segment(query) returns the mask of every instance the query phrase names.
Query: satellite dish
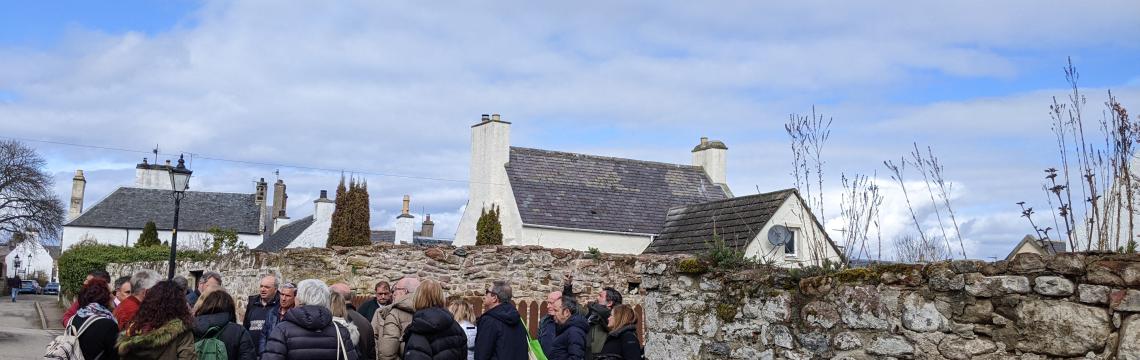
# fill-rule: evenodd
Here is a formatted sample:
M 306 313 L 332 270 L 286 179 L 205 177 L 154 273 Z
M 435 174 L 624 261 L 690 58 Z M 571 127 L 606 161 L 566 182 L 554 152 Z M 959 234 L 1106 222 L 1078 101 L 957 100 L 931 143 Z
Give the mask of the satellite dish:
M 782 246 L 792 239 L 792 234 L 790 230 L 786 227 L 782 225 L 775 225 L 771 227 L 768 233 L 768 242 L 774 246 Z

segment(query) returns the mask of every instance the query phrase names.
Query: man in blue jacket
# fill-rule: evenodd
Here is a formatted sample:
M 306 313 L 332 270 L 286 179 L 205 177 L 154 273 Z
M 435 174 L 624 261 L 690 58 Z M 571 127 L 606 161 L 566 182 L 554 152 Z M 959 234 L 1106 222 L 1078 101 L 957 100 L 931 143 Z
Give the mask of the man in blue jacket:
M 577 301 L 574 296 L 564 296 L 554 306 L 552 316 L 554 329 L 548 329 L 540 335 L 540 341 L 543 345 L 544 352 L 549 360 L 585 360 L 587 355 L 587 333 L 591 328 L 585 317 L 579 314 Z
M 484 314 L 478 318 L 477 323 L 478 332 L 475 341 L 475 360 L 528 360 L 528 347 L 526 330 L 521 321 L 519 312 L 511 300 L 512 296 L 512 290 L 508 282 L 499 280 L 494 282 L 492 287 L 487 290 L 483 298 Z

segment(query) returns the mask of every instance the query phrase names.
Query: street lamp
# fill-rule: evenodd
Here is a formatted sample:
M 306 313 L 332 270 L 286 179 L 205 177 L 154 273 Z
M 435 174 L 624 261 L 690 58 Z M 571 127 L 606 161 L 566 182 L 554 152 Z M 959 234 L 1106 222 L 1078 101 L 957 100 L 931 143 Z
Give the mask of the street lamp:
M 21 267 L 21 260 L 18 254 L 15 256 L 14 263 L 14 269 L 15 275 L 17 275 L 18 276 L 20 272 L 19 268 Z
M 177 237 L 180 203 L 184 196 L 192 173 L 192 171 L 186 168 L 183 156 L 180 155 L 177 166 L 169 170 L 171 180 L 172 192 L 175 205 L 174 218 L 173 223 L 169 262 L 168 280 L 173 280 L 176 257 Z

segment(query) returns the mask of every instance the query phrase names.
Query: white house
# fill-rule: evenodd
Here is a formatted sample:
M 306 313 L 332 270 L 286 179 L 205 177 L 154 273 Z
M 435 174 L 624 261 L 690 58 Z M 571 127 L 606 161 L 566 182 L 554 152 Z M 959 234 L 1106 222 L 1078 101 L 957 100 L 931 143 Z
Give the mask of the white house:
M 671 208 L 662 231 L 646 249 L 644 253 L 673 254 L 683 253 L 696 254 L 705 252 L 719 240 L 726 246 L 744 251 L 744 256 L 769 260 L 778 266 L 819 265 L 826 259 L 835 262 L 841 261 L 842 253 L 827 235 L 823 227 L 811 212 L 796 189 L 787 189 L 778 191 Z
M 255 250 L 274 252 L 289 248 L 323 247 L 327 245 L 329 231 L 331 227 L 332 215 L 335 209 L 335 201 L 328 199 L 326 190 L 322 190 L 318 199 L 314 201 L 314 214 L 286 224 L 280 222 L 276 224 L 277 229 L 273 234 L 266 236 L 265 241 Z M 434 225 L 429 216 L 422 224 L 421 231 L 413 231 L 414 216 L 409 213 L 410 196 L 404 195 L 402 212 L 397 218 L 396 230 L 373 230 L 370 234 L 371 243 L 391 243 L 424 245 L 445 244 L 451 242 L 444 239 L 437 239 L 432 237 Z
M 32 233 L 22 240 L 12 240 L 7 244 L 8 252 L 4 257 L 5 271 L 6 276 L 19 275 L 22 279 L 27 280 L 42 276 L 49 280 L 54 279 L 54 273 L 55 260 L 46 247 L 42 245 L 37 234 Z M 20 265 L 17 269 L 17 257 Z
M 693 165 L 683 165 L 525 148 L 510 146 L 510 124 L 496 115 L 484 117 L 472 127 L 469 199 L 453 241 L 456 246 L 474 245 L 476 232 L 475 226 L 483 209 L 499 206 L 504 245 L 538 245 L 546 247 L 585 250 L 592 247 L 604 252 L 634 254 L 641 253 L 661 232 L 667 211 L 673 207 L 726 199 L 732 196 L 726 183 L 725 164 L 727 148 L 722 142 L 703 139 L 692 151 Z
M 65 250 L 82 241 L 133 247 L 147 222 L 154 221 L 158 230 L 158 236 L 161 241 L 170 241 L 174 207 L 169 175 L 170 161 L 164 165 L 150 164 L 145 159 L 136 168 L 136 177 L 134 185 L 120 187 L 88 209 L 83 210 L 85 181 L 82 170 L 77 170 L 73 183 L 72 197 L 68 220 L 64 225 L 61 246 Z M 273 223 L 287 221 L 285 184 L 280 179 L 276 182 L 272 212 L 266 211 L 267 183 L 262 179 L 256 184 L 255 193 L 235 193 L 187 191 L 181 202 L 179 221 L 179 246 L 191 248 L 207 243 L 212 237 L 207 231 L 213 227 L 236 230 L 239 240 L 252 249 L 262 242 L 263 234 L 271 232 Z

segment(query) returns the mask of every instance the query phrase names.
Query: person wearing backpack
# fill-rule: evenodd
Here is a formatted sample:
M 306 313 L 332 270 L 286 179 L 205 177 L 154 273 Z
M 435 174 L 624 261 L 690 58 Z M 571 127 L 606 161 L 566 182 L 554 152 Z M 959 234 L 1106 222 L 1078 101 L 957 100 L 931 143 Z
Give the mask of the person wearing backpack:
M 225 290 L 216 290 L 205 294 L 194 314 L 195 318 L 194 335 L 196 341 L 195 348 L 199 360 L 254 360 L 257 356 L 257 349 L 248 330 L 236 323 L 235 301 Z
M 78 309 L 65 328 L 65 334 L 59 337 L 48 346 L 48 351 L 45 355 L 45 359 L 89 359 L 112 360 L 119 358 L 115 345 L 118 338 L 118 326 L 109 308 L 112 300 L 107 282 L 101 279 L 92 279 L 80 291 L 77 298 Z

